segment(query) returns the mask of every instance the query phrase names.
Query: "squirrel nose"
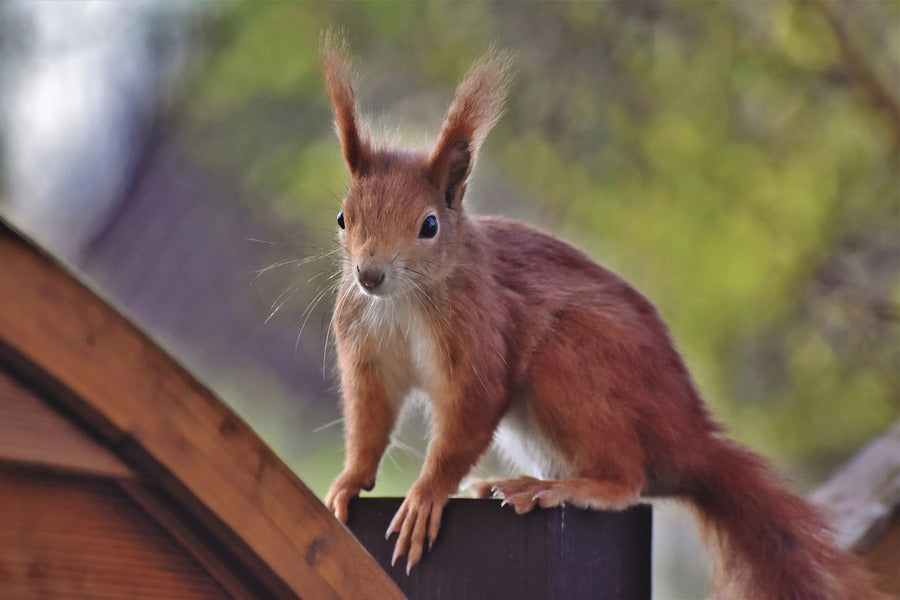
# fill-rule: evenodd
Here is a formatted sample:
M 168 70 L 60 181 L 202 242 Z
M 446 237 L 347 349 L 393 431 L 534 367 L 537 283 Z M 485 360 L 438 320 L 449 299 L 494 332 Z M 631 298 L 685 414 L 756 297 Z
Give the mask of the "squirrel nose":
M 372 291 L 380 285 L 385 280 L 385 273 L 382 269 L 370 267 L 360 270 L 359 266 L 357 266 L 357 273 L 360 284 L 368 291 Z

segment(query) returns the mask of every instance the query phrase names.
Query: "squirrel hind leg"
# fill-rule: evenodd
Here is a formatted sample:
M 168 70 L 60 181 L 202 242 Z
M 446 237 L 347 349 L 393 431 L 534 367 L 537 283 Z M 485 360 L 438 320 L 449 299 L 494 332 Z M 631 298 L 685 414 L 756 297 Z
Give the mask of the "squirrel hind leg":
M 637 503 L 640 493 L 640 486 L 612 481 L 588 478 L 573 478 L 553 480 L 542 480 L 531 477 L 520 478 L 497 481 L 492 488 L 520 514 L 527 513 L 536 506 L 544 508 L 566 505 L 595 510 L 622 510 Z

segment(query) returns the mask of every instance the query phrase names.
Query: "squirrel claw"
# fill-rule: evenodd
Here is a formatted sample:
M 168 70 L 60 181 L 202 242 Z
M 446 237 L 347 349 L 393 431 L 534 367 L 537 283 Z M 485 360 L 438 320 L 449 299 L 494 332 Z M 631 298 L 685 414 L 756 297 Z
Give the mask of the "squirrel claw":
M 552 488 L 553 482 L 545 481 L 530 477 L 519 477 L 521 478 L 499 481 L 494 487 L 503 498 L 502 506 L 509 504 L 513 506 L 517 513 L 524 514 L 530 511 L 537 505 L 543 508 L 555 506 L 561 503 L 561 499 L 557 497 Z

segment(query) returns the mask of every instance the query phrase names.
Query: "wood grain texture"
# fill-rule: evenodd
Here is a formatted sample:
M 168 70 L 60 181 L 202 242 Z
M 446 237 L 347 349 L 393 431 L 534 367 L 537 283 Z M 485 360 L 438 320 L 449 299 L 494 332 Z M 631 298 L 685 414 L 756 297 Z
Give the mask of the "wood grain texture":
M 224 541 L 237 540 L 243 559 L 259 568 L 261 577 L 273 577 L 272 586 L 284 585 L 296 595 L 308 598 L 402 598 L 400 592 L 366 552 L 289 469 L 259 439 L 248 426 L 147 337 L 89 289 L 7 227 L 0 224 L 0 299 L 0 343 L 9 361 L 24 362 L 56 386 L 72 392 L 61 397 L 70 409 L 88 421 L 127 462 L 157 480 Z
M 229 596 L 206 571 L 145 513 L 108 481 L 98 478 L 0 468 L 0 506 L 3 512 L 0 524 L 0 597 L 22 599 L 37 598 L 223 598 Z
M 566 507 L 534 511 L 522 516 L 494 500 L 451 499 L 443 514 L 442 529 L 434 546 L 410 575 L 406 575 L 404 558 L 391 568 L 393 540 L 385 541 L 384 533 L 402 498 L 367 498 L 351 501 L 349 528 L 410 598 L 417 600 L 456 600 L 492 598 L 514 598 L 518 600 L 541 600 L 549 598 L 601 598 L 613 600 L 645 600 L 651 598 L 651 511 L 649 506 L 641 505 L 622 512 L 595 512 Z
M 10 376 L 0 371 L 0 462 L 37 465 L 49 468 L 124 479 L 135 477 L 135 473 L 112 452 L 62 416 L 31 391 Z
M 243 565 L 234 560 L 232 549 L 216 542 L 201 528 L 195 523 L 186 521 L 184 513 L 177 504 L 167 501 L 166 495 L 151 483 L 128 480 L 117 480 L 116 484 L 119 490 L 138 506 L 163 529 L 208 573 L 228 592 L 229 597 L 235 600 L 254 600 L 259 598 L 290 597 L 290 593 L 283 590 L 272 590 L 261 587 L 254 574 Z

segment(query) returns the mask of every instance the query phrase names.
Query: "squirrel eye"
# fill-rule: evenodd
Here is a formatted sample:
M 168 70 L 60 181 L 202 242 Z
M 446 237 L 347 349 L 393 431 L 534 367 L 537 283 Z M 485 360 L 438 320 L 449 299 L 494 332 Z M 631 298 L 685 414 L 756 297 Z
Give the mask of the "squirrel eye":
M 419 239 L 427 239 L 434 238 L 437 233 L 438 227 L 437 218 L 433 215 L 428 215 L 423 222 L 419 234 Z
M 337 222 L 341 230 L 345 229 L 344 214 L 342 209 L 338 214 L 337 217 Z

